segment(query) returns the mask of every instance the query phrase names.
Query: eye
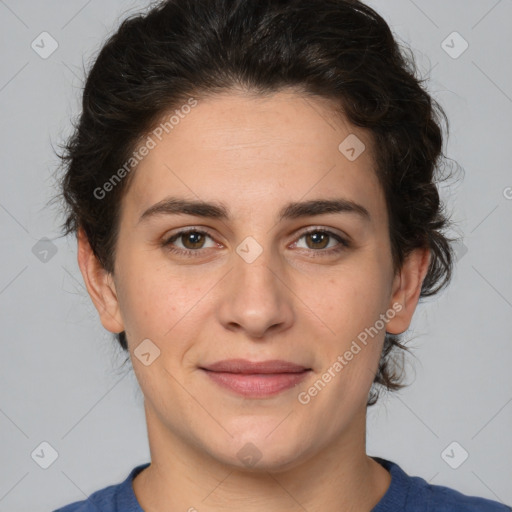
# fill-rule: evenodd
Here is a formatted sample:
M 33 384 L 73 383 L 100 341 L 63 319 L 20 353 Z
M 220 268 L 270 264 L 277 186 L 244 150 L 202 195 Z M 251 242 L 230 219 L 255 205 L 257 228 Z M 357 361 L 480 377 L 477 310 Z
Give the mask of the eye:
M 318 252 L 332 253 L 339 252 L 350 246 L 349 242 L 337 234 L 325 229 L 314 228 L 302 234 L 298 240 L 293 246 L 301 249 L 312 250 Z M 304 240 L 306 244 L 301 244 L 299 240 Z
M 172 252 L 179 254 L 192 256 L 201 249 L 207 249 L 216 246 L 216 243 L 208 233 L 204 231 L 196 229 L 186 229 L 188 230 L 183 230 L 176 233 L 162 243 L 162 246 Z M 208 239 L 211 241 L 209 245 L 206 245 Z
M 208 232 L 195 228 L 190 228 L 176 233 L 162 242 L 162 247 L 171 252 L 180 255 L 188 257 L 199 256 L 203 253 L 201 249 L 207 249 L 220 246 Z M 349 242 L 339 235 L 331 231 L 321 228 L 314 228 L 302 234 L 291 246 L 299 249 L 327 255 L 337 253 L 351 246 Z M 306 243 L 301 243 L 302 239 Z

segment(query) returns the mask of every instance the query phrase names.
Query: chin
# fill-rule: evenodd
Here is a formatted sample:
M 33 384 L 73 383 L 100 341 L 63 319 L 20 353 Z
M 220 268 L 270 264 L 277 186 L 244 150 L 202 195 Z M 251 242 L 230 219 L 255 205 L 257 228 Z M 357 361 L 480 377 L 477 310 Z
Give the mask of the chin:
M 234 467 L 239 470 L 255 473 L 262 472 L 283 472 L 301 464 L 307 458 L 307 454 L 311 449 L 306 448 L 303 440 L 294 439 L 289 432 L 284 431 L 278 436 L 276 430 L 269 435 L 272 429 L 253 429 L 246 430 L 242 435 L 225 438 L 225 446 L 217 445 L 214 456 L 222 463 Z M 275 429 L 276 424 L 275 420 L 272 428 Z

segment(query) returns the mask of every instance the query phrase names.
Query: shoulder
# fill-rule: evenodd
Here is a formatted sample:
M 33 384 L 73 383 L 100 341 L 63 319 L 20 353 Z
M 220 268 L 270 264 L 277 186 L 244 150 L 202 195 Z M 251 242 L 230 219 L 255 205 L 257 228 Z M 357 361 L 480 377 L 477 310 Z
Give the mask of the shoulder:
M 438 512 L 453 512 L 457 511 L 474 512 L 512 512 L 511 508 L 499 502 L 475 496 L 466 495 L 454 489 L 439 485 L 433 485 L 427 484 L 427 490 L 431 496 L 432 510 Z
M 387 492 L 374 510 L 374 512 L 402 511 L 407 512 L 512 512 L 511 508 L 499 502 L 475 496 L 470 496 L 448 487 L 440 485 L 432 485 L 419 476 L 410 476 L 403 471 L 397 463 L 377 457 L 372 457 L 391 473 L 391 483 Z
M 123 484 L 118 484 L 114 485 L 111 485 L 102 489 L 98 490 L 93 493 L 86 499 L 74 502 L 56 510 L 53 512 L 118 512 L 118 508 L 116 502 L 121 490 Z
M 97 511 L 97 506 L 93 504 L 87 500 L 79 501 L 67 505 L 61 508 L 54 510 L 54 512 L 92 512 L 96 509 Z
M 74 502 L 53 511 L 54 512 L 140 512 L 141 510 L 133 492 L 132 483 L 133 478 L 141 471 L 150 464 L 146 463 L 132 469 L 127 477 L 123 482 L 109 486 L 94 492 L 86 499 Z

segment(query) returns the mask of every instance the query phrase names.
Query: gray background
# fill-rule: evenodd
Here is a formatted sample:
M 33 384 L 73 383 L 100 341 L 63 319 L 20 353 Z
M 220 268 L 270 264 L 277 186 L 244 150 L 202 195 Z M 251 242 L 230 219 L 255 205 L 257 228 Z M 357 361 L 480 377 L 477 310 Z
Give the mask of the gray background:
M 54 1 L 0 0 L 0 30 L 2 63 L 0 73 L 1 188 L 0 193 L 1 258 L 0 277 L 1 352 L 0 359 L 0 511 L 45 511 L 85 497 L 91 492 L 125 478 L 132 466 L 150 460 L 140 392 L 133 375 L 120 367 L 124 358 L 100 323 L 85 289 L 76 262 L 75 239 L 57 239 L 61 217 L 45 204 L 55 193 L 54 173 L 58 162 L 52 150 L 71 132 L 70 119 L 78 113 L 83 71 L 123 15 L 147 5 L 147 1 L 85 0 Z M 370 3 L 386 18 L 399 38 L 413 47 L 422 73 L 430 73 L 429 90 L 444 106 L 452 124 L 447 153 L 465 169 L 464 180 L 442 190 L 464 239 L 452 285 L 437 299 L 420 304 L 410 332 L 415 356 L 408 359 L 411 386 L 397 394 L 383 397 L 378 405 L 369 409 L 367 453 L 397 461 L 407 473 L 472 494 L 512 504 L 512 345 L 511 341 L 512 293 L 511 251 L 512 179 L 510 155 L 512 129 L 511 0 L 390 0 Z M 59 43 L 56 51 L 44 60 L 31 46 L 45 30 Z M 58 459 L 46 470 L 38 465 L 50 462 L 50 450 L 43 448 L 44 456 L 36 457 L 44 440 L 58 452 Z M 469 44 L 468 50 L 458 56 L 465 42 L 457 36 L 446 37 L 456 30 Z M 51 41 L 46 38 L 38 52 L 51 50 Z M 458 444 L 443 457 L 444 451 L 454 440 Z M 470 455 L 461 465 L 464 449 Z M 39 241 L 47 236 L 53 243 Z

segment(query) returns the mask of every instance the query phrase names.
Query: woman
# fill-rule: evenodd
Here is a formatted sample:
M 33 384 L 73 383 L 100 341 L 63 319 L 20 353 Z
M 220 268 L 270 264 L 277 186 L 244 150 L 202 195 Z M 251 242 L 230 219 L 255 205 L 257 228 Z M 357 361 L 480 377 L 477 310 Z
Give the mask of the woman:
M 370 8 L 355 0 L 172 0 L 125 21 L 102 49 L 87 79 L 80 121 L 63 155 L 66 169 L 62 184 L 67 213 L 65 232 L 77 234 L 79 267 L 103 325 L 129 354 L 143 394 L 152 462 L 134 468 L 123 483 L 100 490 L 84 501 L 66 506 L 59 511 L 305 511 L 505 511 L 508 507 L 408 476 L 396 463 L 365 454 L 366 409 L 377 401 L 379 386 L 393 391 L 401 386 L 399 369 L 393 366 L 393 356 L 403 348 L 399 335 L 408 329 L 419 298 L 433 295 L 450 281 L 453 251 L 444 232 L 449 222 L 442 209 L 434 178 L 442 159 L 442 110 L 421 86 L 411 63 L 402 55 L 385 21 Z

